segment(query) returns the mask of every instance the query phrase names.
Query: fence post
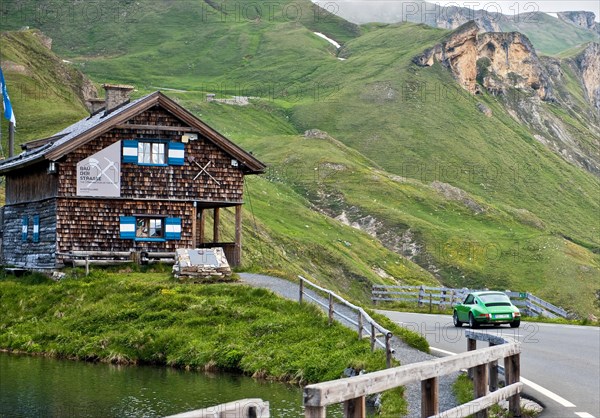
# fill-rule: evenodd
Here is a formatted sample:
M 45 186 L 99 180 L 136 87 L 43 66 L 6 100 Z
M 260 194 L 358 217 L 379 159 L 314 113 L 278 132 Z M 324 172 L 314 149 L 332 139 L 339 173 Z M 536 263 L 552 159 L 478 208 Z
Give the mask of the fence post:
M 305 418 L 326 418 L 326 408 L 324 407 L 312 406 L 305 406 Z
M 362 340 L 363 336 L 363 320 L 361 311 L 359 309 L 358 314 L 358 339 L 361 340 Z
M 483 364 L 478 366 L 474 367 L 474 377 L 473 381 L 474 385 L 474 399 L 480 398 L 488 394 L 488 366 L 485 364 Z M 488 418 L 488 410 L 484 409 L 476 413 L 475 416 L 477 418 Z
M 432 378 L 421 381 L 421 418 L 427 418 L 431 416 L 439 414 L 438 380 L 437 376 Z
M 489 388 L 490 392 L 494 392 L 498 390 L 498 364 L 497 360 L 489 363 Z M 490 341 L 489 346 L 491 347 L 497 345 Z
M 391 369 L 392 365 L 392 356 L 391 339 L 392 335 L 391 333 L 387 333 L 385 338 L 386 352 L 386 367 Z
M 470 351 L 476 350 L 477 342 L 475 339 L 468 338 L 467 341 L 467 350 Z M 469 368 L 468 370 L 468 374 L 469 378 L 473 379 L 474 375 L 473 368 Z
M 330 291 L 329 296 L 329 324 L 330 326 L 333 322 L 334 318 L 334 306 L 333 295 Z
M 86 276 L 89 276 L 89 256 L 86 256 L 85 259 L 85 266 Z
M 420 306 L 420 308 L 423 304 L 423 298 L 425 294 L 424 287 L 422 284 L 419 289 L 418 302 L 418 306 Z
M 432 293 L 430 293 L 429 296 L 429 313 L 432 313 Z
M 445 309 L 446 301 L 446 295 L 447 293 L 445 289 L 443 291 L 442 289 L 440 303 L 438 307 L 440 311 L 444 309 Z
M 507 386 L 511 384 L 516 383 L 520 381 L 520 354 L 515 354 L 504 359 L 505 376 L 506 384 Z M 520 399 L 520 395 L 518 393 L 509 398 L 509 411 L 513 417 L 521 417 Z
M 376 332 L 375 327 L 372 323 L 371 326 L 371 351 L 373 352 L 375 348 L 375 337 L 376 339 L 375 330 Z
M 366 399 L 363 395 L 362 397 L 357 398 L 346 401 L 343 404 L 343 413 L 344 418 L 366 418 Z
M 303 301 L 304 283 L 304 279 L 302 278 L 300 278 L 299 289 L 299 303 L 301 304 Z

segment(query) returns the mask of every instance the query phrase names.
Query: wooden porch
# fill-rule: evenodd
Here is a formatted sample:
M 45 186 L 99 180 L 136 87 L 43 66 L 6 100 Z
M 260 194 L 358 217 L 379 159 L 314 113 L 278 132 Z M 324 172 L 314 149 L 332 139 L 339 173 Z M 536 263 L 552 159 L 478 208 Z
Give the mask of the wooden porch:
M 192 217 L 194 225 L 192 226 L 193 236 L 193 241 L 196 248 L 203 248 L 222 247 L 229 263 L 232 267 L 241 265 L 242 241 L 242 204 L 224 204 L 217 206 L 202 206 L 199 201 L 194 207 L 194 211 Z M 233 207 L 234 229 L 225 230 L 222 225 L 223 212 L 229 207 Z M 212 234 L 209 236 L 210 223 L 212 223 Z

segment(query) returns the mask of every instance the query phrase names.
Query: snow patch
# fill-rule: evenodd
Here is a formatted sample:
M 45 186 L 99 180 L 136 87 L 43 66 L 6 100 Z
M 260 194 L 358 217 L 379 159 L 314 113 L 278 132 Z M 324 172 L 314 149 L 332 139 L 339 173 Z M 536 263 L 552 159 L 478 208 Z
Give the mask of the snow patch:
M 338 49 L 342 46 L 339 43 L 332 39 L 328 37 L 324 34 L 319 32 L 312 32 L 316 35 L 327 41 Z
M 546 14 L 557 19 L 559 18 L 558 15 L 558 13 L 552 12 L 546 12 Z

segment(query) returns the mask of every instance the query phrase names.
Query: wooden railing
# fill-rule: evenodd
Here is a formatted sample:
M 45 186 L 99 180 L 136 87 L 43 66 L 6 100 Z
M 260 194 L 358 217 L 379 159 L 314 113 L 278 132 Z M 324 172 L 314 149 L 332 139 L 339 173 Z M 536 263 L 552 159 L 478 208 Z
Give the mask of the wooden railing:
M 376 343 L 386 350 L 386 363 L 388 368 L 391 367 L 393 351 L 391 344 L 392 332 L 380 325 L 370 317 L 370 315 L 361 308 L 347 301 L 334 293 L 315 284 L 309 281 L 302 276 L 298 276 L 300 280 L 299 293 L 299 302 L 301 303 L 307 298 L 326 309 L 328 313 L 329 325 L 334 321 L 336 315 L 351 324 L 357 327 L 358 337 L 361 340 L 365 335 L 369 337 L 371 342 L 371 350 L 374 351 Z M 342 305 L 356 312 L 357 320 L 352 319 L 339 310 L 336 310 L 336 300 Z M 306 292 L 307 287 L 308 287 L 327 295 L 328 303 L 324 303 L 319 299 Z M 383 337 L 383 341 L 379 341 L 379 337 Z
M 372 289 L 372 299 L 375 303 L 381 301 L 392 301 L 399 302 L 416 303 L 420 306 L 428 306 L 431 308 L 437 305 L 440 309 L 453 306 L 463 301 L 467 294 L 476 290 L 467 288 L 457 289 L 442 287 L 414 286 L 396 286 L 374 285 Z M 541 299 L 529 293 L 505 291 L 507 295 L 515 305 L 522 308 L 529 315 L 539 315 L 554 318 L 558 317 L 567 318 L 569 313 L 563 309 Z
M 344 418 L 364 418 L 366 413 L 365 396 L 388 390 L 414 382 L 421 381 L 421 418 L 430 417 L 440 418 L 445 417 L 462 418 L 474 414 L 479 418 L 487 418 L 487 408 L 504 399 L 508 399 L 513 416 L 520 416 L 520 393 L 523 387 L 520 381 L 520 343 L 508 338 L 503 338 L 467 331 L 468 345 L 469 351 L 456 355 L 388 369 L 349 378 L 309 385 L 304 388 L 305 418 L 326 418 L 326 406 L 340 403 L 344 403 Z M 475 399 L 468 403 L 440 413 L 438 398 L 438 377 L 462 370 L 470 368 L 474 383 Z M 498 390 L 497 377 L 497 362 L 503 359 L 506 386 Z M 476 340 L 484 340 L 490 342 L 490 347 L 476 350 Z
M 270 418 L 270 410 L 269 403 L 257 398 L 251 398 L 249 399 L 243 399 L 203 409 L 191 411 L 167 417 L 166 418 Z

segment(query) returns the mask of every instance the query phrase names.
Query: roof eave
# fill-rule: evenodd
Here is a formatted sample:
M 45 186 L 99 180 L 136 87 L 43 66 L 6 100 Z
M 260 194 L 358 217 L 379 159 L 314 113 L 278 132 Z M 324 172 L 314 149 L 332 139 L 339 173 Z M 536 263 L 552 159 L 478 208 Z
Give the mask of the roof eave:
M 43 161 L 47 159 L 42 155 L 38 157 L 24 162 L 23 163 L 12 166 L 5 168 L 0 167 L 0 176 L 3 176 L 10 172 L 16 171 L 25 168 Z

